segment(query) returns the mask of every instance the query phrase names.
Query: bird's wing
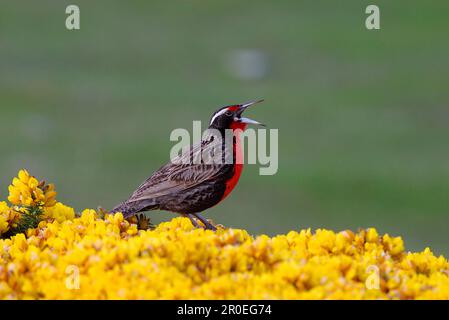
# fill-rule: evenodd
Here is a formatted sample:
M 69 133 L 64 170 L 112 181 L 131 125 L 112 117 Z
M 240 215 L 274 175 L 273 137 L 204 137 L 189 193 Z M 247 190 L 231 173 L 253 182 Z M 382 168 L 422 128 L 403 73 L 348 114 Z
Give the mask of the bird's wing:
M 198 144 L 190 148 L 190 152 L 185 152 L 161 168 L 157 171 L 143 183 L 139 187 L 126 202 L 132 202 L 155 198 L 188 189 L 196 186 L 206 181 L 217 177 L 217 175 L 225 173 L 233 168 L 232 164 L 224 164 L 220 163 L 216 164 L 208 162 L 204 163 L 192 164 L 193 157 L 198 156 L 198 151 L 202 151 L 203 156 L 211 152 L 217 152 L 217 148 L 222 148 L 221 143 L 217 144 L 212 140 Z M 221 151 L 225 154 L 224 150 Z

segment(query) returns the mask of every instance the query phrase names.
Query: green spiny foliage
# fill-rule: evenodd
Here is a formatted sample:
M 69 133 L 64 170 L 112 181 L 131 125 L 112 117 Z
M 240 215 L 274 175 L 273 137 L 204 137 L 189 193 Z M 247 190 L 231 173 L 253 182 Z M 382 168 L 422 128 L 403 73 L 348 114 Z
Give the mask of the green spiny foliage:
M 2 235 L 2 238 L 8 238 L 16 234 L 20 233 L 24 233 L 30 228 L 36 228 L 42 219 L 43 211 L 42 207 L 38 206 L 26 206 L 24 211 L 21 211 L 21 217 L 16 227 L 11 229 L 6 233 Z

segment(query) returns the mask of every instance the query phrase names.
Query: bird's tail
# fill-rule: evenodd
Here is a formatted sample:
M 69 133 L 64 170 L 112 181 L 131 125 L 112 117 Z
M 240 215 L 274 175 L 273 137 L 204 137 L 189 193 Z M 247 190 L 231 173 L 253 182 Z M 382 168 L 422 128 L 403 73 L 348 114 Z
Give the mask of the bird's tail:
M 130 217 L 142 211 L 144 211 L 153 210 L 157 208 L 157 205 L 151 200 L 141 200 L 143 201 L 139 201 L 131 202 L 125 201 L 119 204 L 110 211 L 111 213 L 115 213 L 120 212 L 122 213 L 125 219 Z
M 128 201 L 124 201 L 113 208 L 110 212 L 113 213 L 121 212 L 124 216 L 126 218 L 133 215 L 133 214 L 138 212 L 133 212 L 133 211 L 131 207 L 127 202 Z

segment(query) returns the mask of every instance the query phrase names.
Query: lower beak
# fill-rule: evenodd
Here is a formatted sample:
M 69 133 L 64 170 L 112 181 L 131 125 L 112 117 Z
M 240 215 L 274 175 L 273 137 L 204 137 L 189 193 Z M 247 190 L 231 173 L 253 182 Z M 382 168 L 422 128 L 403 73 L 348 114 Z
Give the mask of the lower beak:
M 239 120 L 241 123 L 249 124 L 253 124 L 262 126 L 266 126 L 265 125 L 259 122 L 248 118 L 243 117 L 239 118 Z

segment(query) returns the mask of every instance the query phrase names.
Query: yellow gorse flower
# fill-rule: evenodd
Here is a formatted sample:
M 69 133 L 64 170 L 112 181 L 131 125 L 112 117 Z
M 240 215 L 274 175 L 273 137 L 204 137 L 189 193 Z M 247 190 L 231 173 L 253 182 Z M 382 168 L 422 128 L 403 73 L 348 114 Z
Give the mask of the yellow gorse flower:
M 362 229 L 355 233 L 349 230 L 338 232 L 323 229 L 294 231 L 271 237 L 266 235 L 252 236 L 245 230 L 219 227 L 216 232 L 194 228 L 188 218 L 177 218 L 159 225 L 153 230 L 138 230 L 137 225 L 124 219 L 122 214 L 108 215 L 87 208 L 76 218 L 73 209 L 57 202 L 53 207 L 44 209 L 42 220 L 37 227 L 0 241 L 0 299 L 449 299 L 449 262 L 442 256 L 435 256 L 429 248 L 417 253 L 405 252 L 402 238 L 379 234 L 374 228 Z M 11 210 L 4 202 L 0 202 L 0 230 L 6 227 L 4 221 L 10 221 Z
M 50 207 L 56 205 L 56 194 L 53 183 L 46 185 L 44 181 L 40 182 L 34 177 L 29 175 L 29 173 L 25 170 L 19 170 L 18 177 L 14 178 L 12 183 L 9 187 L 9 195 L 8 200 L 14 205 L 27 206 L 31 207 L 38 206 Z
M 75 217 L 75 213 L 74 209 L 63 204 L 59 202 L 57 202 L 54 206 L 50 207 L 44 209 L 44 218 L 52 220 L 55 220 L 59 222 L 62 222 L 66 220 L 70 220 L 74 218 Z
M 120 213 L 100 219 L 95 211 L 86 209 L 80 217 L 64 221 L 42 221 L 37 228 L 28 230 L 27 234 L 18 234 L 10 239 L 0 240 L 0 298 L 29 299 L 43 298 L 50 299 L 263 299 L 449 299 L 449 263 L 443 256 L 437 257 L 428 249 L 418 253 L 405 253 L 401 238 L 378 235 L 375 229 L 361 230 L 354 234 L 350 231 L 336 232 L 320 229 L 314 233 L 309 229 L 271 237 L 264 235 L 253 237 L 244 230 L 234 229 L 220 229 L 216 232 L 194 228 L 187 218 L 176 218 L 169 222 L 159 224 L 155 230 L 139 231 L 136 225 L 124 220 Z M 377 278 L 372 282 L 378 286 L 369 286 L 372 276 Z
M 20 213 L 14 210 L 7 205 L 7 203 L 2 201 L 1 203 L 0 201 L 0 235 L 10 230 L 10 228 L 16 226 L 16 225 L 20 218 Z

